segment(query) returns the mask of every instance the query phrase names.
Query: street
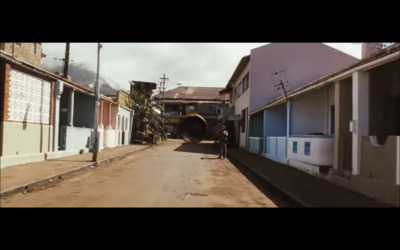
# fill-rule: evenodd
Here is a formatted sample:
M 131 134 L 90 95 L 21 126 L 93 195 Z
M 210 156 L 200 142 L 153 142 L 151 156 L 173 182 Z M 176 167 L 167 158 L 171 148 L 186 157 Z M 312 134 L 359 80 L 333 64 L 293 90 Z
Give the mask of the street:
M 170 139 L 141 152 L 134 153 L 110 162 L 100 164 L 97 168 L 70 178 L 24 194 L 17 194 L 1 200 L 1 207 L 291 207 L 296 206 L 276 191 L 262 183 L 252 174 L 228 159 L 218 159 L 217 149 L 211 141 L 203 141 L 198 144 L 188 144 L 180 140 Z

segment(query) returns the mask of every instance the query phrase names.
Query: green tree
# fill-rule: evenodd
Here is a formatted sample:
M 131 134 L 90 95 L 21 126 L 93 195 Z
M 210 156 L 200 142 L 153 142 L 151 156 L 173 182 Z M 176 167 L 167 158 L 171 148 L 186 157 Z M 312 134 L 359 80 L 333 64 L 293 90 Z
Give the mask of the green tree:
M 163 130 L 163 122 L 162 115 L 156 111 L 162 111 L 162 106 L 156 103 L 156 102 L 151 96 L 150 98 L 143 94 L 139 92 L 134 92 L 130 95 L 131 99 L 132 107 L 134 111 L 134 128 L 135 138 L 143 138 L 143 135 L 139 133 L 145 133 L 147 134 L 151 133 L 154 135 L 161 135 Z

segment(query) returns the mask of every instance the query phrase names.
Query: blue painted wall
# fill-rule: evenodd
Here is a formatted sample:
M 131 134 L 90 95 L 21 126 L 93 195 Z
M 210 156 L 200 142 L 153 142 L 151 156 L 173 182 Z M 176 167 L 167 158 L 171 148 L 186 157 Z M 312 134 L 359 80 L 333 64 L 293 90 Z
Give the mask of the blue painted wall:
M 271 136 L 286 136 L 286 124 L 287 120 L 286 107 L 283 103 L 282 105 L 277 106 L 270 109 L 265 110 L 266 119 L 265 130 L 265 135 L 266 137 Z
M 73 123 L 74 127 L 80 127 L 93 128 L 94 116 L 94 97 L 86 95 L 83 94 L 76 91 L 75 93 L 74 110 L 74 119 Z
M 263 115 L 263 111 L 251 116 L 250 119 L 250 127 L 249 136 L 252 137 L 263 137 L 263 121 L 264 117 Z

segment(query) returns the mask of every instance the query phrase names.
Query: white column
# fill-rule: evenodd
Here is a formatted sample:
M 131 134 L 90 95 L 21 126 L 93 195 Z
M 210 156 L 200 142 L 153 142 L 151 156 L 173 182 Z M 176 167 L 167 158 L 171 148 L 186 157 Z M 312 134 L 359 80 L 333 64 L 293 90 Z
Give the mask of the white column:
M 74 97 L 75 89 L 72 89 L 69 95 L 69 99 L 68 116 L 68 122 L 69 126 L 73 126 L 74 107 Z
M 291 103 L 289 100 L 286 104 L 287 117 L 286 138 L 286 153 L 285 157 L 287 158 L 289 154 L 289 148 L 290 150 L 289 143 L 290 129 L 291 121 L 290 117 Z
M 352 101 L 352 108 L 353 118 L 351 127 L 352 137 L 352 175 L 360 175 L 361 147 L 361 137 L 369 134 L 369 72 L 354 72 L 352 78 Z
M 59 125 L 60 107 L 60 101 L 61 95 L 63 91 L 63 82 L 61 81 L 57 81 L 55 82 L 54 95 L 55 95 L 54 102 L 55 102 L 54 109 L 54 124 L 53 129 L 54 127 L 53 142 L 53 152 L 57 152 L 58 150 L 59 129 Z
M 333 168 L 337 170 L 339 169 L 339 161 L 340 153 L 339 155 L 340 146 L 339 141 L 340 143 L 340 135 L 345 131 L 341 131 L 340 126 L 340 105 L 341 105 L 340 100 L 340 83 L 341 82 L 337 81 L 334 84 L 334 98 L 335 112 L 334 116 L 335 118 L 334 131 L 334 158 L 333 162 L 334 162 Z
M 112 107 L 111 109 L 112 104 L 110 101 L 108 108 L 108 112 L 107 125 L 107 129 L 112 129 L 111 121 L 111 117 Z
M 265 109 L 263 112 L 263 128 L 262 126 L 263 134 L 263 151 L 262 153 L 263 155 L 267 153 L 267 144 L 266 127 L 267 122 L 266 118 L 266 114 L 267 112 Z

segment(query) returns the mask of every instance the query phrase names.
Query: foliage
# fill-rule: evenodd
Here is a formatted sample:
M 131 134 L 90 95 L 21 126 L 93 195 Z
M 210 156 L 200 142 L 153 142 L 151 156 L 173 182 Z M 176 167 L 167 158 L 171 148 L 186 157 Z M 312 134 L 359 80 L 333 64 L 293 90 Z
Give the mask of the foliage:
M 131 94 L 132 106 L 134 111 L 136 129 L 134 130 L 137 134 L 137 136 L 141 132 L 145 132 L 145 135 L 148 136 L 151 134 L 155 135 L 162 134 L 163 126 L 163 122 L 162 115 L 157 112 L 157 110 L 162 111 L 162 106 L 156 103 L 156 102 L 152 97 L 148 98 L 142 93 L 135 92 Z
M 79 154 L 83 154 L 84 153 L 84 149 L 82 147 L 79 152 Z

